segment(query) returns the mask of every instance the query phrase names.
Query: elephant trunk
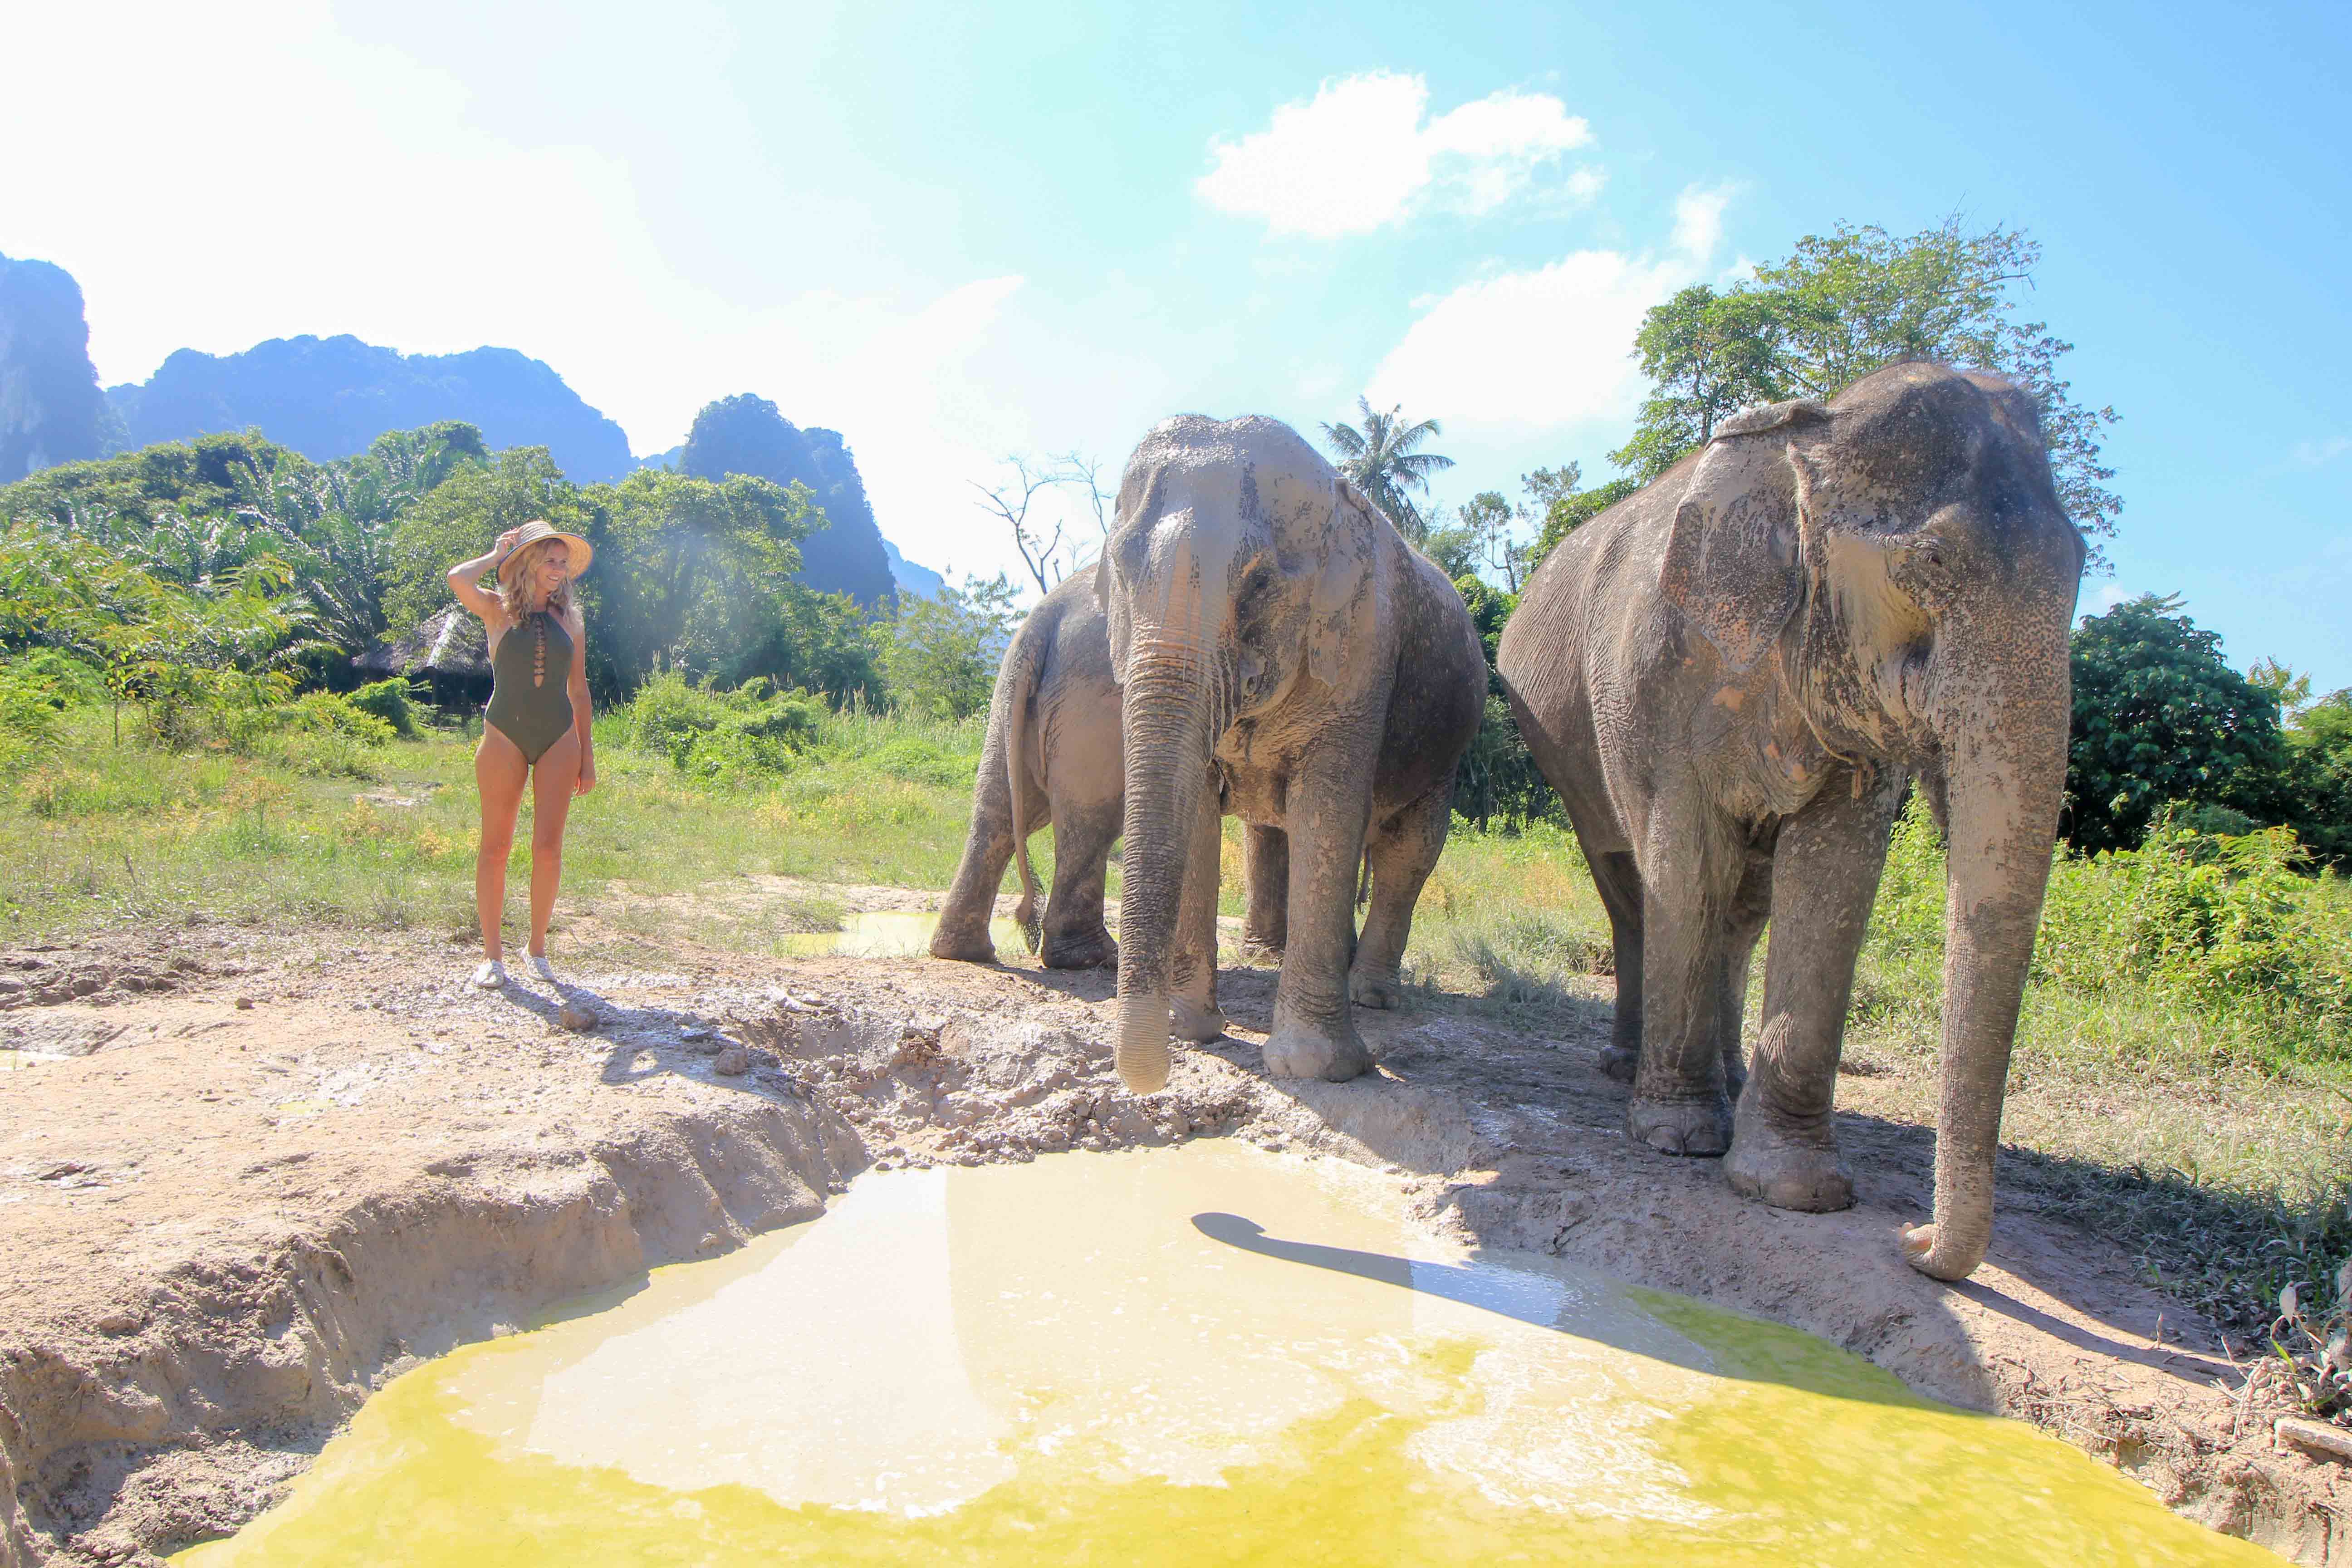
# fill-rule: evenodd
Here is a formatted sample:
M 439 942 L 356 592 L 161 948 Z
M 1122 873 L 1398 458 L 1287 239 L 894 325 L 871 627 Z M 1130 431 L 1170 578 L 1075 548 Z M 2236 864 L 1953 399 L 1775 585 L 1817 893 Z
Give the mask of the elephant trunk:
M 1940 1093 L 1933 1222 L 1906 1235 L 1906 1248 L 1915 1267 L 1941 1280 L 1964 1279 L 1983 1260 L 1991 1235 L 1995 1161 L 2008 1067 L 2049 873 L 2064 780 L 2071 704 L 2063 621 L 2049 650 L 1995 683 L 1969 683 L 1940 707 L 1948 840 Z
M 1116 1065 L 1125 1087 L 1138 1094 L 1160 1091 L 1168 1080 L 1171 981 L 1186 868 L 1207 782 L 1214 704 L 1206 660 L 1192 647 L 1138 642 L 1122 691 L 1125 790 Z

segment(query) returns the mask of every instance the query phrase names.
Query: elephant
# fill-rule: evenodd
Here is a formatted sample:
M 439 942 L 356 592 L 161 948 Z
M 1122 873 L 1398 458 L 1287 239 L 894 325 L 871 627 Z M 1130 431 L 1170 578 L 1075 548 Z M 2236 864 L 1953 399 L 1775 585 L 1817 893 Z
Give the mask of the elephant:
M 1015 916 L 1049 967 L 1083 970 L 1116 961 L 1117 947 L 1106 926 L 1104 902 L 1108 856 L 1122 825 L 1123 784 L 1118 690 L 1109 665 L 1108 624 L 1089 575 L 1067 577 L 1028 616 L 1007 647 L 995 681 L 967 841 L 929 951 L 936 957 L 984 963 L 993 959 L 990 919 L 1007 863 L 1018 853 L 1024 896 Z M 1029 833 L 1049 822 L 1055 832 L 1055 880 L 1041 925 L 1026 845 Z
M 1171 1005 L 1200 998 L 1197 956 L 1174 940 L 1214 915 L 1221 811 L 1244 820 L 1252 882 L 1245 936 L 1284 951 L 1265 1064 L 1272 1075 L 1349 1079 L 1371 1066 L 1349 1005 L 1394 1006 L 1413 906 L 1445 843 L 1456 766 L 1484 720 L 1485 655 L 1458 591 L 1360 493 L 1286 425 L 1259 416 L 1223 421 L 1189 414 L 1161 423 L 1146 435 L 1123 470 L 1113 530 L 1094 574 L 1120 693 L 1124 853 L 1115 1065 L 1129 1090 L 1149 1094 L 1168 1080 Z M 1371 878 L 1371 904 L 1360 942 L 1353 914 L 1360 870 Z
M 1854 1201 L 1832 1125 L 1834 1087 L 1854 970 L 1901 799 L 1915 779 L 1948 837 L 1941 1076 L 1933 1217 L 1901 1238 L 1907 1260 L 1928 1276 L 1957 1281 L 1975 1270 L 1990 1242 L 1994 1159 L 2005 1078 L 2063 801 L 2071 713 L 2067 635 L 2086 552 L 2055 490 L 2034 398 L 2003 377 L 1914 361 L 1865 375 L 1829 401 L 1796 399 L 1735 415 L 1664 476 L 1571 533 L 1535 572 L 1498 647 L 1497 670 L 1527 744 L 1564 802 L 1612 925 L 1620 1000 L 1605 1068 L 1632 1080 L 1628 1135 L 1666 1153 L 1721 1155 L 1733 1190 L 1783 1208 L 1830 1212 Z M 1737 1068 L 1749 957 L 1769 919 L 1761 1031 L 1744 1083 Z
M 990 920 L 1007 864 L 1018 859 L 1023 895 L 1014 915 L 1048 968 L 1082 969 L 1117 963 L 1118 950 L 1106 924 L 1104 897 L 1108 853 L 1123 825 L 1124 781 L 1119 689 L 1111 677 L 1108 622 L 1092 575 L 1067 579 L 1047 595 L 1013 636 L 999 666 L 965 847 L 929 945 L 933 957 L 982 963 L 994 959 Z M 1280 960 L 1286 939 L 1287 845 L 1279 827 L 1244 825 L 1244 954 Z M 1182 932 L 1179 962 L 1192 992 L 1172 1002 L 1175 1037 L 1202 1044 L 1221 1037 L 1225 1022 L 1215 999 L 1213 901 L 1204 901 L 1192 911 L 1196 926 Z M 1025 840 L 1048 823 L 1056 833 L 1055 879 L 1040 920 Z M 1372 890 L 1379 921 L 1408 930 L 1412 910 L 1386 907 L 1402 893 L 1394 878 Z

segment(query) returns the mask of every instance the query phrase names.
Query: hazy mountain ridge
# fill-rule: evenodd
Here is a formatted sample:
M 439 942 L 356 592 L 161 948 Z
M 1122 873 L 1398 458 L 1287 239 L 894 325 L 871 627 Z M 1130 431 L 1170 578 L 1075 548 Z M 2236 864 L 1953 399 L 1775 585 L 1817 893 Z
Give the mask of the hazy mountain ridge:
M 622 427 L 581 399 L 552 368 L 513 349 L 488 346 L 449 355 L 406 355 L 346 335 L 272 339 L 237 354 L 215 355 L 184 349 L 172 354 L 147 383 L 108 387 L 106 396 L 121 416 L 132 447 L 250 426 L 318 461 L 353 455 L 384 432 L 457 418 L 476 426 L 492 448 L 543 445 L 568 476 L 580 482 L 616 479 L 635 467 Z
M 88 352 L 89 335 L 80 288 L 66 269 L 40 260 L 14 260 L 0 255 L 0 484 L 58 463 L 95 458 L 110 448 L 112 422 Z
M 896 582 L 856 462 L 839 432 L 794 426 L 768 400 L 745 393 L 709 403 L 698 415 L 674 467 L 691 477 L 715 480 L 731 473 L 806 485 L 831 524 L 803 542 L 802 581 L 822 592 L 848 594 L 867 608 L 888 609 L 896 605 Z
M 940 573 L 908 560 L 895 544 L 884 536 L 882 542 L 885 554 L 900 594 L 927 598 L 935 597 L 946 583 Z

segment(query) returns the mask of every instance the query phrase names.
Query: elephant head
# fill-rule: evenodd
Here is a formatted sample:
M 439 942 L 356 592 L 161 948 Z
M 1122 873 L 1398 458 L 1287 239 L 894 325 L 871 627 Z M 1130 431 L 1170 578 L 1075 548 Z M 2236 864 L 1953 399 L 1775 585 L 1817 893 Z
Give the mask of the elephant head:
M 1141 1094 L 1161 1089 L 1167 1079 L 1171 968 L 1190 847 L 1203 822 L 1217 743 L 1237 722 L 1281 703 L 1307 681 L 1339 693 L 1365 680 L 1349 651 L 1379 616 L 1376 542 L 1369 507 L 1297 434 L 1277 421 L 1254 416 L 1226 422 L 1184 415 L 1153 428 L 1138 447 L 1123 473 L 1114 531 L 1097 565 L 1096 584 L 1108 619 L 1112 674 L 1121 688 L 1126 786 L 1116 1064 L 1128 1088 Z
M 1802 399 L 1744 414 L 1720 428 L 1690 471 L 1666 546 L 1659 586 L 1737 671 L 1775 654 L 1812 735 L 1863 773 L 1883 761 L 1920 777 L 1949 833 L 1942 1062 L 1934 1220 L 1905 1237 L 1911 1261 L 1937 1279 L 1964 1279 L 1981 1260 L 1990 1237 L 1993 1164 L 2009 1057 L 2048 874 L 2065 773 L 2071 711 L 2067 636 L 2085 552 L 2058 498 L 2032 397 L 1999 377 L 1922 363 L 1896 365 L 1859 381 L 1828 405 Z

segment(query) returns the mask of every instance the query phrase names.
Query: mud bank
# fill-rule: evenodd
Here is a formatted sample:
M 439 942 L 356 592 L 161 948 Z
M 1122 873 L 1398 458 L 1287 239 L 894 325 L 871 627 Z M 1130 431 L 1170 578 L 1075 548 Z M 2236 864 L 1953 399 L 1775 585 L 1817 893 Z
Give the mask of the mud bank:
M 1476 1245 L 1525 1248 L 1816 1331 L 1943 1400 L 2032 1419 L 2126 1468 L 2189 1515 L 2310 1563 L 2352 1563 L 2336 1519 L 2347 1496 L 2336 1468 L 2284 1453 L 2212 1384 L 2231 1370 L 2204 1330 L 2140 1283 L 2111 1245 L 2028 1212 L 2004 1209 L 1990 1266 L 1956 1290 L 1903 1267 L 1892 1232 L 1925 1209 L 1928 1149 L 1916 1129 L 1849 1121 L 1843 1132 L 1866 1205 L 1840 1216 L 1792 1216 L 1734 1199 L 1712 1163 L 1659 1160 L 1618 1137 L 1623 1091 L 1592 1070 L 1608 1013 L 1566 1041 L 1528 1038 L 1442 1005 L 1362 1017 L 1381 1076 L 1342 1087 L 1266 1080 L 1256 1053 L 1273 1001 L 1270 973 L 1228 970 L 1229 1041 L 1181 1056 L 1169 1092 L 1139 1101 L 1119 1091 L 1109 1064 L 1112 977 L 866 958 L 776 962 L 696 953 L 665 973 L 588 964 L 570 984 L 472 993 L 450 949 L 424 940 L 258 945 L 225 936 L 174 940 L 171 989 L 59 985 L 0 1015 L 0 1042 L 84 1052 L 0 1076 L 0 1433 L 1 1564 L 138 1563 L 250 1519 L 386 1375 L 670 1261 L 712 1254 L 815 1211 L 869 1164 L 979 1163 L 1226 1133 L 1385 1168 L 1411 1184 L 1423 1220 Z M 29 956 L 81 980 L 156 967 L 126 946 Z M 566 1005 L 595 1016 L 586 1033 L 556 1022 Z

